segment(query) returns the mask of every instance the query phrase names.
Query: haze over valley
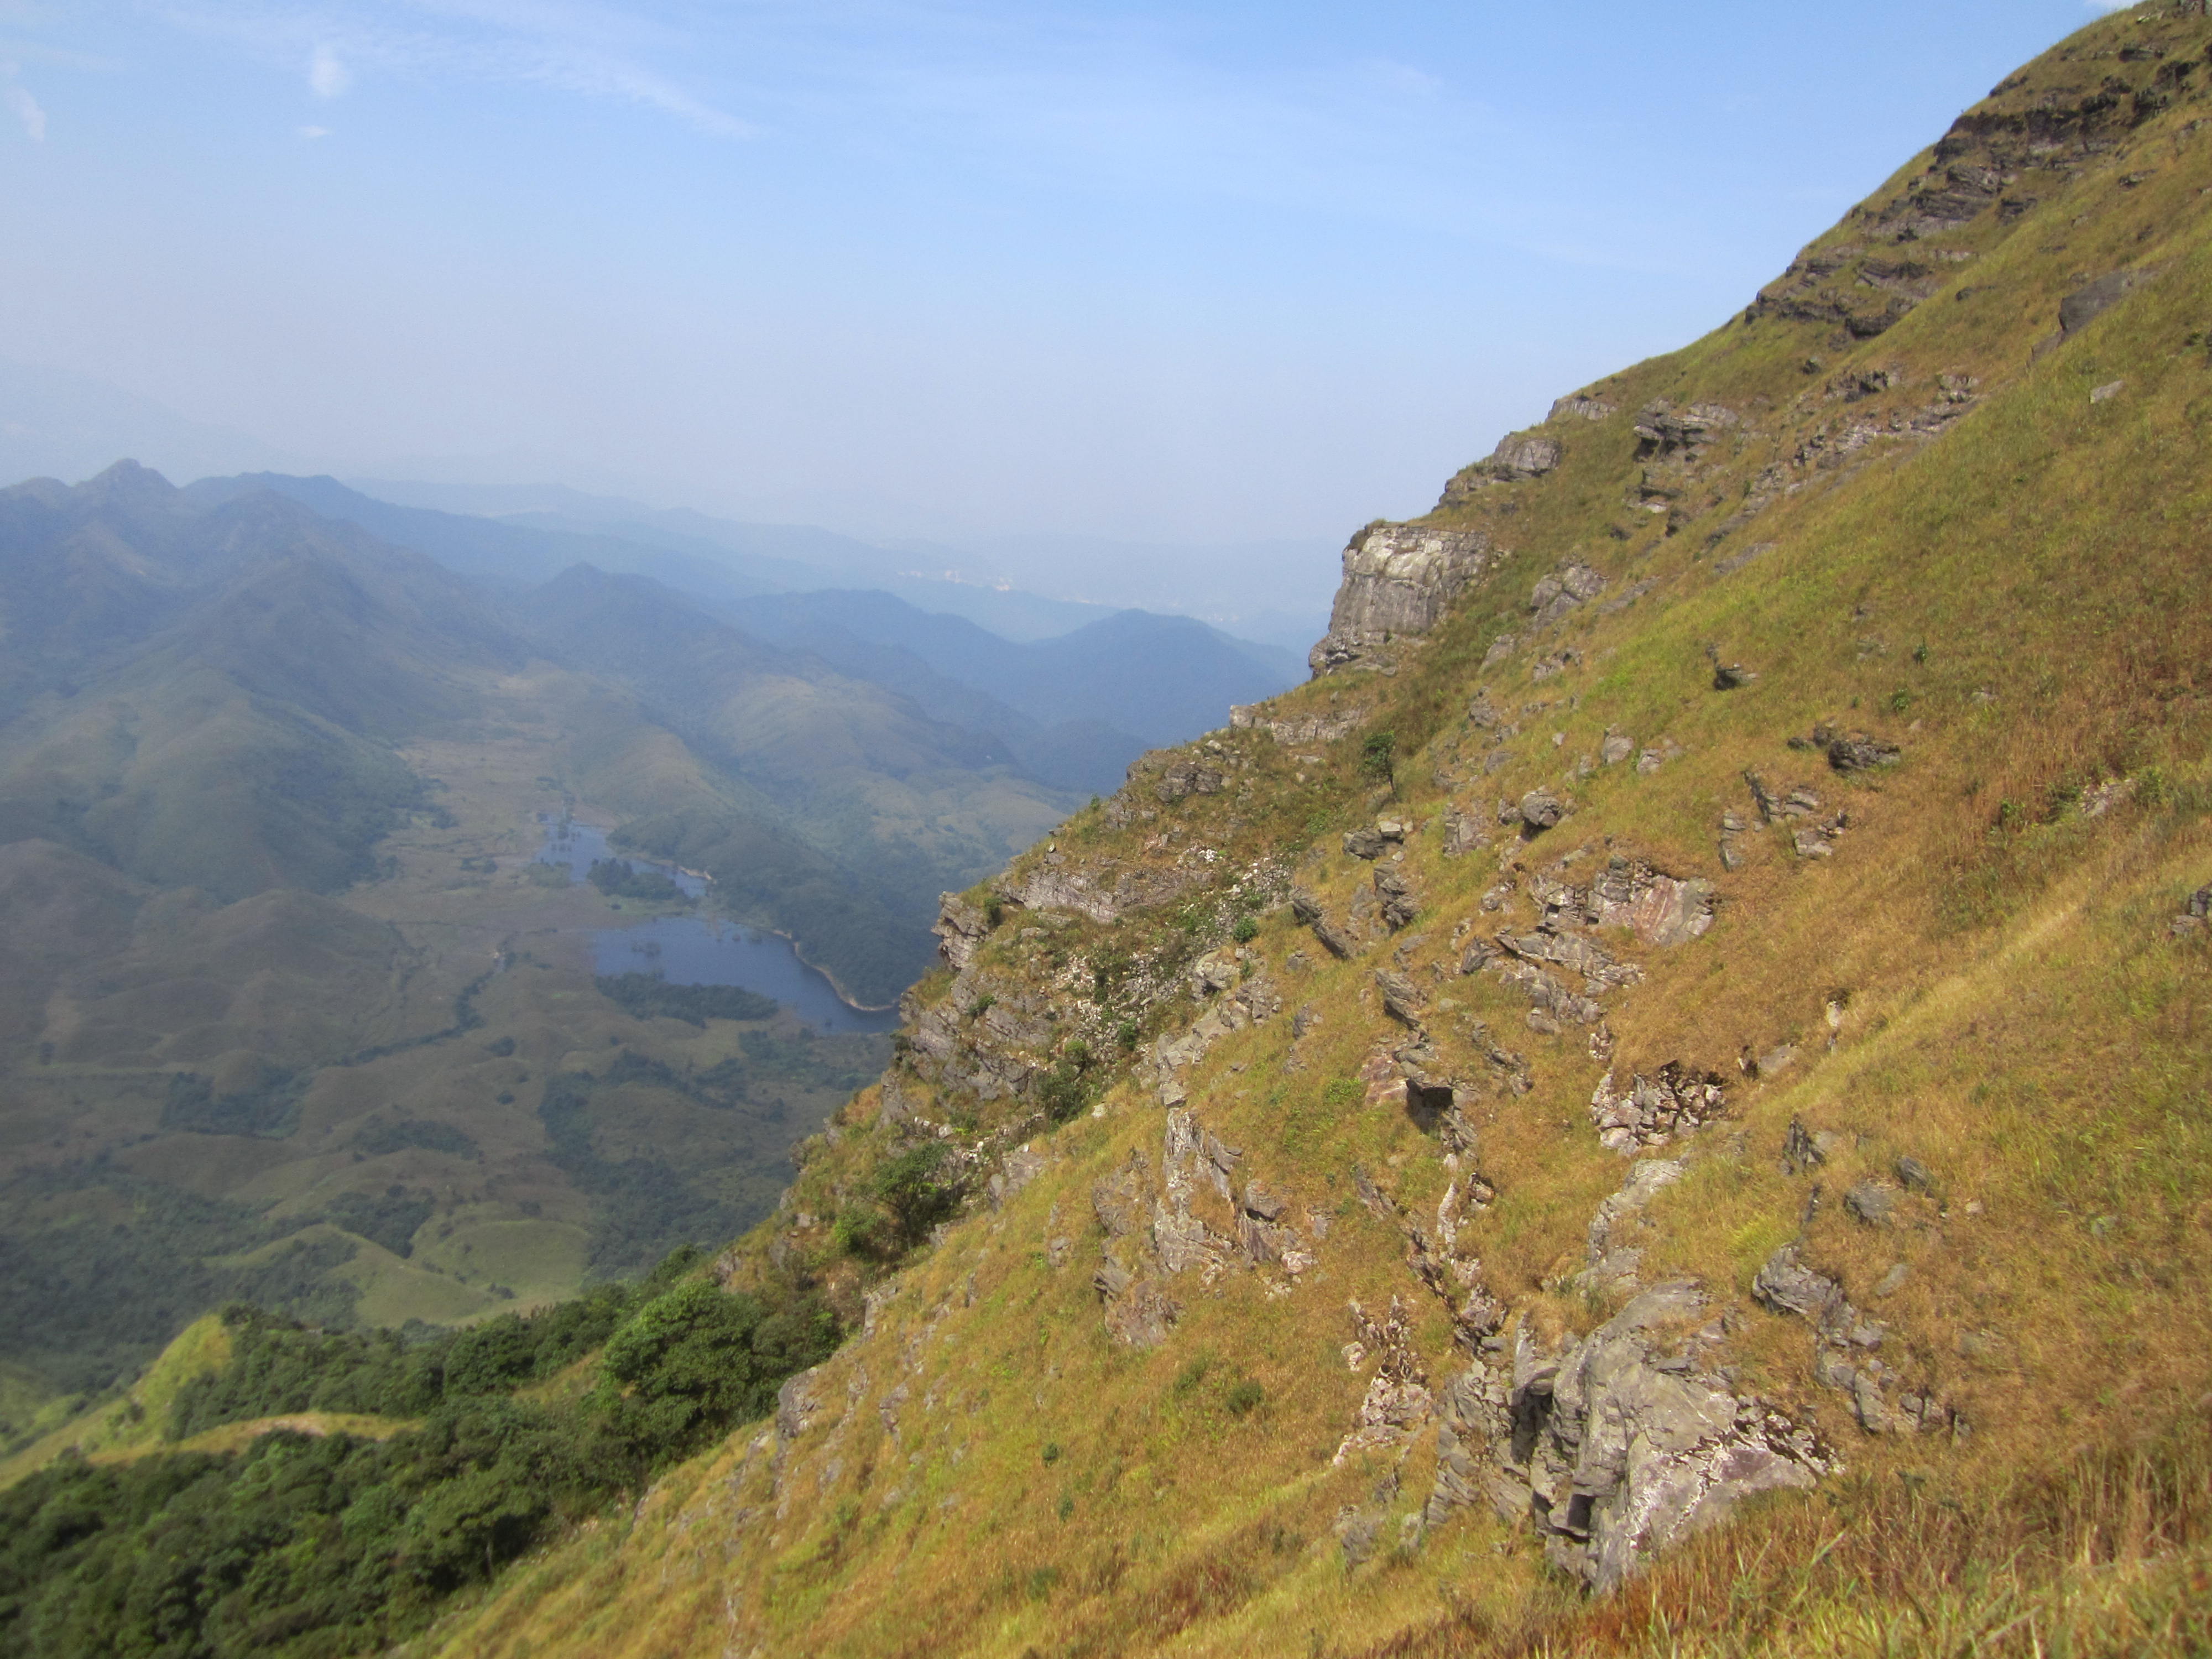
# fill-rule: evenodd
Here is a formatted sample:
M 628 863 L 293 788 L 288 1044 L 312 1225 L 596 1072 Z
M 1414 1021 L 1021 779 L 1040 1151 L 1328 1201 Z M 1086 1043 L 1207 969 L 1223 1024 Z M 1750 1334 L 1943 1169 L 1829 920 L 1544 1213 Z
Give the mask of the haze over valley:
M 624 980 L 683 981 L 654 944 L 606 962 L 605 929 L 690 913 L 775 931 L 820 982 L 816 1005 L 888 1006 L 929 962 L 938 896 L 986 875 L 1121 775 L 1145 749 L 1199 733 L 1291 680 L 1285 655 L 1180 618 L 1115 612 L 1046 639 L 1017 642 L 878 590 L 782 591 L 818 568 L 687 537 L 554 528 L 382 504 L 328 480 L 264 475 L 174 485 L 127 460 L 76 487 L 37 481 L 0 493 L 8 671 L 0 705 L 0 851 L 9 921 L 0 1021 L 9 1100 L 0 1219 L 15 1434 L 55 1402 L 126 1378 L 202 1307 L 231 1294 L 335 1324 L 448 1321 L 648 1267 L 679 1243 L 734 1236 L 765 1212 L 790 1170 L 785 1152 L 884 1059 L 882 1036 L 827 1031 L 780 987 L 736 1021 L 659 1012 Z M 635 879 L 589 880 L 544 856 L 573 821 Z M 614 1048 L 615 1073 L 579 1085 L 576 1056 Z

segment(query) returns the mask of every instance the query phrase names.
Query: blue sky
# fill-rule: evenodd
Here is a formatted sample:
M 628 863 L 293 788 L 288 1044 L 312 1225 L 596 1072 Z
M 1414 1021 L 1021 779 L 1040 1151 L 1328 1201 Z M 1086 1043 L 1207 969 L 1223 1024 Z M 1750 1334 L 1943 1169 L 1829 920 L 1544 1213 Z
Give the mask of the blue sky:
M 1003 3 L 1001 0 L 0 0 L 0 356 L 80 371 L 344 471 L 562 478 L 715 510 L 938 538 L 1034 532 L 1172 542 L 1286 538 L 1332 546 L 1365 520 L 1424 511 L 1446 475 L 1581 382 L 1709 329 L 2004 73 L 2095 15 L 2079 0 L 1863 0 L 1855 6 L 1421 3 Z

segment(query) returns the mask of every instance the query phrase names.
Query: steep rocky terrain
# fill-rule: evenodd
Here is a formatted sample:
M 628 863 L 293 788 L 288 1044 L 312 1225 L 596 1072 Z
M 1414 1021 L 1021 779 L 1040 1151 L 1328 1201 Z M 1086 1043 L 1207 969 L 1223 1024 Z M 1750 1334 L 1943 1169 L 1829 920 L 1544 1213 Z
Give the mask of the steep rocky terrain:
M 811 1141 L 780 1212 L 716 1264 L 733 1291 L 801 1283 L 839 1313 L 848 1340 L 782 1387 L 778 1410 L 507 1576 L 408 1649 L 459 1655 L 2203 1651 L 2212 1562 L 2212 20 L 2154 6 L 2105 18 L 2007 81 L 1708 338 L 1581 389 L 1450 481 L 1432 514 L 1359 532 L 1312 683 L 1133 768 L 1127 786 L 941 911 L 941 969 L 908 993 L 895 1062 Z
M 2203 1642 L 2212 1177 L 2212 22 L 2148 6 L 2098 22 L 2002 84 L 1707 339 L 1582 389 L 1450 481 L 1432 514 L 1358 534 L 1311 684 L 1133 768 L 1126 788 L 942 912 L 943 970 L 909 994 L 898 1060 L 816 1141 L 778 1219 L 724 1258 L 729 1283 L 805 1263 L 856 1327 L 836 1357 L 787 1385 L 776 1418 L 658 1486 L 624 1528 L 580 1540 L 424 1647 L 453 1654 L 1352 1652 L 1630 1644 L 1668 1625 L 1716 1650 L 1914 1648 L 2162 1651 Z M 876 1170 L 932 1147 L 951 1218 L 909 1255 L 870 1241 Z

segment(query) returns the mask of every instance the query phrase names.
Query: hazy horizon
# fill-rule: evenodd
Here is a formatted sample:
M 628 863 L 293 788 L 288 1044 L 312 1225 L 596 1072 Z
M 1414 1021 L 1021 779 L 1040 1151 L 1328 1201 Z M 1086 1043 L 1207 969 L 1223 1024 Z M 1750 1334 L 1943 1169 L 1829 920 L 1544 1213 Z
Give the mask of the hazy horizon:
M 868 540 L 994 550 L 1012 581 L 1049 592 L 1074 547 L 1283 548 L 1282 598 L 1304 611 L 1334 582 L 1334 551 L 1360 523 L 1425 511 L 1446 476 L 1583 381 L 1720 323 L 1814 234 L 2010 67 L 2087 17 L 2081 0 L 1860 9 L 1846 30 L 1750 4 L 1666 16 L 1632 8 L 1117 6 L 630 6 L 507 0 L 0 3 L 0 169 L 17 232 L 0 261 L 0 356 L 104 382 L 288 469 L 428 482 L 562 484 L 744 520 L 817 525 Z M 1899 73 L 1893 37 L 1908 27 L 1923 44 Z

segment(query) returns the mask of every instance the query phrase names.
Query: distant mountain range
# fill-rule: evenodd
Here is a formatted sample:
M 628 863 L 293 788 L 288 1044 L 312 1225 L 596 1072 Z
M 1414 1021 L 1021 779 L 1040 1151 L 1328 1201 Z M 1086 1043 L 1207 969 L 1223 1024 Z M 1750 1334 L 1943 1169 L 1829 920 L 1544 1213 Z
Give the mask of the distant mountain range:
M 377 503 L 692 556 L 766 592 L 849 587 L 891 592 L 928 611 L 960 615 L 1010 640 L 1048 638 L 1131 606 L 1193 616 L 1299 657 L 1324 629 L 1336 567 L 1328 539 L 1197 544 L 1138 542 L 1066 534 L 994 534 L 963 536 L 957 544 L 886 533 L 874 540 L 808 524 L 741 521 L 550 483 L 485 483 L 478 474 L 574 474 L 550 458 L 501 457 L 465 463 L 422 458 L 343 480 L 356 494 Z M 329 495 L 309 500 L 307 486 L 335 483 L 305 458 L 232 428 L 195 420 L 90 375 L 0 358 L 0 478 L 83 478 L 127 454 L 178 480 L 268 474 L 261 482 L 404 543 Z M 448 563 L 488 579 L 544 580 L 574 557 L 549 569 L 507 539 L 479 536 L 465 548 L 456 534 Z M 643 568 L 615 556 L 595 561 L 609 569 Z
M 986 595 L 1048 637 L 1016 640 L 866 587 L 793 592 L 834 573 L 863 583 L 895 556 L 805 530 L 783 538 L 664 514 L 617 527 L 484 517 L 380 501 L 330 479 L 270 473 L 173 484 L 130 461 L 74 486 L 41 478 L 0 491 L 0 1086 L 9 1103 L 0 1189 L 0 1447 L 64 1394 L 130 1368 L 201 1307 L 238 1293 L 316 1318 L 459 1319 L 750 1224 L 789 1176 L 784 1152 L 883 1059 L 879 1038 L 812 1036 L 787 1012 L 745 1030 L 694 1028 L 611 1001 L 589 941 L 625 908 L 615 894 L 539 880 L 529 861 L 552 822 L 572 811 L 624 849 L 709 875 L 715 913 L 782 933 L 856 1001 L 888 1005 L 929 964 L 938 895 L 968 886 L 1120 780 L 1143 749 L 1205 731 L 1291 677 L 1281 656 L 1182 617 L 1108 612 L 939 581 L 926 590 Z M 136 1215 L 129 1239 L 99 1218 Z
M 655 541 L 394 505 L 327 479 L 256 474 L 176 488 L 127 462 L 76 488 L 40 480 L 0 494 L 0 551 L 9 576 L 0 605 L 12 648 L 0 672 L 0 842 L 34 838 L 71 848 L 140 881 L 198 887 L 230 901 L 276 887 L 331 892 L 368 872 L 375 841 L 421 798 L 393 744 L 485 718 L 489 681 L 541 659 L 562 670 L 562 707 L 592 709 L 578 791 L 621 816 L 635 843 L 716 872 L 728 902 L 797 938 L 858 994 L 886 1000 L 924 962 L 935 893 L 967 884 L 1091 793 L 1110 792 L 1137 753 L 1221 725 L 1230 704 L 1267 696 L 1293 678 L 1281 654 L 1181 617 L 1112 613 L 1054 639 L 1016 642 L 879 591 L 773 592 L 811 568 L 764 552 L 749 556 L 661 526 Z M 656 750 L 647 732 L 675 737 L 673 770 L 640 779 L 629 757 Z
M 750 634 L 810 653 L 844 674 L 911 697 L 930 717 L 990 735 L 1006 744 L 1009 758 L 1043 782 L 1087 793 L 1111 793 L 1131 760 L 1149 747 L 1181 741 L 1223 723 L 1228 706 L 1273 694 L 1302 677 L 1303 659 L 1283 647 L 1233 638 L 1191 618 L 1106 610 L 896 573 L 897 555 L 805 526 L 751 526 L 637 507 L 636 517 L 596 519 L 565 507 L 497 518 L 384 501 L 330 478 L 261 474 L 197 483 L 185 495 L 211 504 L 268 490 L 514 595 L 581 564 L 612 574 L 647 577 Z M 493 503 L 536 499 L 532 494 L 451 490 L 444 495 Z M 1006 618 L 1011 640 L 974 618 Z M 957 614 L 939 605 L 950 597 L 965 607 Z

